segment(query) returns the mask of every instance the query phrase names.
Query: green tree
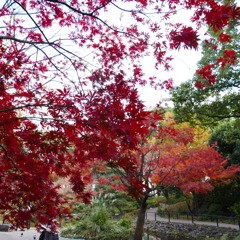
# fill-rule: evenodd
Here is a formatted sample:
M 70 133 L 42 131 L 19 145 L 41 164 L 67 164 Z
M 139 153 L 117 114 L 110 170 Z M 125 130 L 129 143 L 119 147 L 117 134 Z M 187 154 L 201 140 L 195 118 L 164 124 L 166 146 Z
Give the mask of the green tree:
M 235 179 L 228 185 L 221 185 L 217 187 L 212 191 L 205 195 L 201 194 L 196 194 L 194 198 L 194 202 L 195 208 L 202 212 L 215 213 L 227 213 L 232 210 L 234 205 L 235 207 L 239 201 L 240 197 L 240 179 Z M 225 121 L 220 124 L 215 128 L 209 141 L 210 145 L 217 143 L 216 147 L 219 153 L 223 155 L 225 158 L 229 159 L 228 162 L 229 165 L 234 164 L 240 164 L 240 135 L 239 120 L 238 120 Z
M 221 31 L 214 31 L 214 29 L 210 29 L 211 38 L 202 42 L 202 58 L 197 65 L 199 69 L 194 76 L 193 79 L 183 83 L 172 90 L 172 99 L 174 103 L 174 112 L 177 120 L 182 121 L 189 121 L 193 123 L 197 120 L 206 125 L 216 125 L 221 119 L 240 118 L 240 98 L 239 89 L 240 85 L 239 72 L 239 62 L 236 60 L 240 53 L 239 21 L 233 20 L 231 25 L 226 27 L 225 32 Z M 228 49 L 232 49 L 238 54 L 235 55 Z M 233 66 L 229 62 L 234 63 Z M 219 58 L 219 55 L 224 56 Z
M 229 163 L 239 164 L 240 162 L 240 126 L 239 128 L 240 123 L 240 119 L 235 119 L 237 120 L 226 121 L 220 124 L 215 128 L 209 141 L 209 144 L 213 144 L 217 141 L 217 148 L 219 153 L 225 157 L 229 157 Z
M 196 124 L 204 125 L 207 127 L 214 127 L 209 143 L 211 145 L 217 142 L 217 149 L 220 154 L 229 159 L 228 164 L 239 164 L 240 160 L 240 126 L 239 122 L 240 116 L 240 99 L 239 88 L 240 84 L 239 73 L 239 63 L 237 59 L 239 55 L 240 44 L 239 37 L 239 22 L 235 19 L 230 26 L 227 26 L 224 33 L 213 28 L 209 29 L 212 37 L 202 43 L 202 58 L 198 64 L 199 69 L 191 80 L 184 83 L 172 90 L 172 94 L 174 105 L 175 118 L 181 122 L 187 121 Z M 195 194 L 194 201 L 195 208 L 201 211 L 218 212 L 226 212 L 239 198 L 239 181 L 235 180 L 229 186 L 219 186 L 206 195 L 199 194 Z M 238 54 L 231 57 L 230 47 Z M 224 56 L 219 58 L 215 53 Z M 229 64 L 232 61 L 234 65 Z M 219 2 L 226 2 L 221 0 Z

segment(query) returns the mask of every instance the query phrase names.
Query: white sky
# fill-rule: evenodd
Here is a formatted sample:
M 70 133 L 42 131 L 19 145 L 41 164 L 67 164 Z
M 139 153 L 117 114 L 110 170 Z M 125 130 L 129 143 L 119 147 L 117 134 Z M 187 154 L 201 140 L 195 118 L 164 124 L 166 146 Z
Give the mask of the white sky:
M 174 52 L 173 56 L 175 57 L 175 58 L 172 63 L 174 70 L 170 72 L 159 72 L 160 78 L 163 79 L 172 78 L 174 81 L 174 86 L 178 86 L 182 83 L 192 78 L 197 68 L 197 63 L 201 58 L 201 50 L 199 49 L 198 51 L 192 50 L 181 50 L 178 52 Z M 153 107 L 160 102 L 161 102 L 163 98 L 169 98 L 170 96 L 167 91 L 163 90 L 154 90 L 153 88 L 149 87 L 143 87 L 138 89 L 141 97 L 147 107 Z M 170 104 L 171 105 L 169 101 L 168 104 Z
M 157 73 L 154 67 L 154 61 L 151 65 L 151 59 L 143 59 L 143 71 L 147 76 L 149 71 L 150 74 L 154 73 L 158 79 L 165 80 L 172 78 L 174 82 L 174 86 L 178 86 L 182 83 L 190 79 L 192 79 L 193 75 L 197 69 L 197 63 L 201 58 L 201 50 L 200 46 L 198 50 L 187 50 L 181 49 L 178 51 L 172 51 L 171 55 L 175 58 L 174 59 L 171 66 L 175 69 L 173 71 L 167 72 L 163 70 L 159 70 Z M 155 90 L 151 87 L 144 86 L 146 87 L 139 87 L 140 96 L 147 108 L 151 108 L 154 107 L 165 98 L 170 98 L 170 94 L 165 90 Z M 190 21 L 193 11 L 180 9 L 177 13 L 177 15 L 171 17 L 171 23 L 183 23 L 184 25 L 191 26 L 194 28 L 197 27 Z M 204 35 L 206 28 L 204 27 L 200 29 L 199 36 L 200 40 L 199 41 L 199 46 L 200 45 Z M 158 15 L 154 15 L 150 18 L 157 20 L 160 16 Z M 168 105 L 172 106 L 171 102 L 167 102 Z M 115 21 L 119 20 L 115 16 Z

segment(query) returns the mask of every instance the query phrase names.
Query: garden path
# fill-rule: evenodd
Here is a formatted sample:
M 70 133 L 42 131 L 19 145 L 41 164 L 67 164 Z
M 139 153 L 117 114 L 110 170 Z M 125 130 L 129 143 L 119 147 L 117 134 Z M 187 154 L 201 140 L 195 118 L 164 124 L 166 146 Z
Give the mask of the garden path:
M 169 221 L 168 218 L 164 218 L 157 215 L 157 208 L 152 208 L 147 210 L 146 217 L 149 220 L 154 220 L 156 219 L 158 221 L 168 222 Z M 194 221 L 194 224 L 202 225 L 213 226 L 217 226 L 217 224 L 216 222 L 198 221 Z M 219 227 L 223 227 L 236 229 L 239 230 L 239 226 L 234 224 L 219 223 Z M 171 222 L 181 223 L 192 224 L 192 221 L 190 220 L 176 219 L 172 219 L 171 217 Z

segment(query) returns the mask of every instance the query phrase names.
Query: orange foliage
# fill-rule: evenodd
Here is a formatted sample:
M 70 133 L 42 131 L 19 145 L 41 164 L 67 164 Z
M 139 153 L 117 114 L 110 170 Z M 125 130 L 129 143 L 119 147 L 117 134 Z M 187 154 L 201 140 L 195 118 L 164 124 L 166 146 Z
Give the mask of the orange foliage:
M 171 114 L 167 114 L 166 118 L 162 123 L 162 129 L 161 129 L 163 138 L 161 142 L 158 146 L 152 146 L 151 150 L 148 145 L 148 154 L 151 152 L 151 156 L 155 156 L 154 155 L 151 151 L 155 151 L 155 154 L 158 153 L 158 157 L 155 157 L 155 161 L 151 160 L 151 164 L 155 164 L 151 176 L 151 182 L 157 185 L 167 186 L 170 185 L 174 185 L 182 189 L 185 193 L 198 192 L 206 193 L 208 191 L 213 189 L 216 184 L 223 183 L 229 183 L 229 178 L 235 177 L 236 173 L 240 171 L 240 167 L 236 165 L 226 167 L 227 162 L 213 147 L 206 145 L 209 135 L 208 131 L 198 128 L 190 128 L 188 123 L 177 124 L 174 120 Z M 154 140 L 150 142 L 154 145 Z

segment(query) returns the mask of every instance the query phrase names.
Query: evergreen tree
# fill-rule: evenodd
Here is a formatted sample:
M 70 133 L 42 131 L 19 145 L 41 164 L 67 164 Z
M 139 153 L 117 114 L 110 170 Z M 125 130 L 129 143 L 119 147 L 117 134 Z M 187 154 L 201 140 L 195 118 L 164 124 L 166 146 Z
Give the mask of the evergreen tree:
M 223 30 L 217 31 L 212 28 L 210 31 L 212 38 L 205 40 L 202 44 L 202 58 L 198 64 L 199 70 L 197 70 L 192 80 L 183 83 L 178 87 L 172 90 L 172 96 L 174 104 L 174 111 L 177 120 L 182 121 L 189 121 L 196 124 L 196 119 L 207 126 L 212 125 L 216 125 L 220 120 L 240 117 L 240 96 L 239 92 L 240 84 L 239 74 L 240 72 L 237 57 L 240 53 L 240 46 L 239 21 L 235 20 L 232 20 L 232 24 L 225 28 L 225 34 Z M 223 57 L 218 57 L 220 55 Z

